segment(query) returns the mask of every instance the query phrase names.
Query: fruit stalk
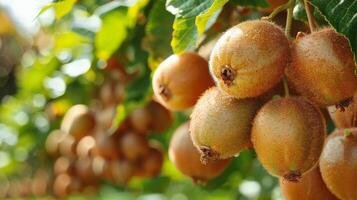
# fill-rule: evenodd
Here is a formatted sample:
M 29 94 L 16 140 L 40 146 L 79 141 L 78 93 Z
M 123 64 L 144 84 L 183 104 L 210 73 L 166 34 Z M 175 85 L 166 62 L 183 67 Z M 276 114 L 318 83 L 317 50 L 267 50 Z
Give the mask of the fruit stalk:
M 286 4 L 288 4 L 287 13 L 287 18 L 285 30 L 285 33 L 288 38 L 290 38 L 291 27 L 292 25 L 293 9 L 295 5 L 295 0 L 288 0 L 290 1 Z
M 316 23 L 314 19 L 313 15 L 311 11 L 311 6 L 308 1 L 309 0 L 304 0 L 304 5 L 307 15 L 310 31 L 310 32 L 314 32 L 316 27 Z

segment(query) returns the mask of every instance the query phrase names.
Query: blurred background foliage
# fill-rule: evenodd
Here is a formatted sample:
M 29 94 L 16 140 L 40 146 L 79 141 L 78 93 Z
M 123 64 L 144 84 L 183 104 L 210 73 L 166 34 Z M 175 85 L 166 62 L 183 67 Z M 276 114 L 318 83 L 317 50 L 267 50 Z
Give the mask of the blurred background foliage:
M 233 25 L 248 19 L 257 19 L 270 13 L 272 4 L 265 0 L 225 0 L 219 1 L 175 0 L 72 0 L 54 1 L 0 0 L 0 184 L 0 188 L 4 188 L 15 181 L 28 179 L 42 173 L 50 173 L 54 161 L 45 152 L 45 141 L 50 131 L 59 128 L 63 115 L 74 104 L 96 105 L 98 98 L 98 90 L 113 73 L 108 68 L 114 57 L 124 69 L 126 73 L 132 78 L 123 85 L 125 91 L 123 100 L 116 108 L 116 116 L 111 129 L 117 128 L 131 111 L 144 105 L 152 98 L 151 79 L 152 72 L 162 60 L 174 52 L 178 53 L 188 50 L 195 50 L 207 58 L 214 42 L 220 34 Z M 277 179 L 270 176 L 257 161 L 255 153 L 251 151 L 244 152 L 232 162 L 226 171 L 219 177 L 202 186 L 196 185 L 188 178 L 179 173 L 167 158 L 167 150 L 171 134 L 177 127 L 188 119 L 189 111 L 175 114 L 173 126 L 164 133 L 151 135 L 150 138 L 161 142 L 165 149 L 165 161 L 161 174 L 153 179 L 134 178 L 124 187 L 106 182 L 101 182 L 99 191 L 93 194 L 73 194 L 68 199 L 171 199 L 175 200 L 196 199 L 281 199 Z M 299 0 L 294 10 L 294 23 L 295 31 L 306 30 L 306 14 Z M 327 24 L 321 13 L 316 10 L 315 14 L 320 24 Z M 276 22 L 283 26 L 286 17 L 284 13 L 277 17 Z M 353 35 L 357 29 L 351 26 L 346 35 Z M 51 198 L 49 194 L 43 199 Z

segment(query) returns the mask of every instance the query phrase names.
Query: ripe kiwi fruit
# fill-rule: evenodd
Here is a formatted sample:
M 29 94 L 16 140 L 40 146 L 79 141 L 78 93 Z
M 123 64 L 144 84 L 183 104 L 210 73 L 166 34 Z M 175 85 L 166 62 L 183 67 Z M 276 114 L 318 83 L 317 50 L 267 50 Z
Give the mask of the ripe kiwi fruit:
M 96 147 L 96 141 L 94 137 L 92 136 L 86 136 L 79 140 L 79 141 L 76 147 L 76 154 L 78 158 L 85 158 L 91 156 L 91 155 Z
M 59 148 L 59 152 L 61 156 L 64 156 L 72 158 L 76 156 L 76 147 L 77 143 L 75 139 L 72 135 L 65 135 L 61 141 L 60 142 L 58 146 Z
M 357 87 L 357 78 L 354 72 L 356 67 L 352 51 L 346 38 L 331 28 L 326 28 L 308 35 L 300 34 L 297 37 L 292 46 L 292 62 L 286 69 L 286 73 L 289 83 L 302 95 L 306 97 L 320 106 L 325 107 L 331 105 L 338 104 L 345 101 L 355 94 Z
M 49 185 L 49 177 L 48 172 L 42 169 L 40 169 L 35 172 L 32 182 L 32 186 L 31 188 L 33 196 L 38 197 L 46 195 Z
M 135 175 L 143 177 L 153 177 L 159 175 L 164 161 L 163 154 L 163 149 L 162 145 L 158 142 L 154 141 L 149 141 L 149 149 L 147 153 L 137 165 L 135 171 Z
M 58 158 L 57 159 L 54 164 L 53 169 L 54 174 L 57 175 L 64 173 L 72 173 L 73 171 L 73 163 L 69 158 L 62 156 Z
M 86 158 L 80 158 L 76 160 L 74 164 L 75 172 L 76 176 L 84 183 L 91 183 L 95 182 L 95 177 L 94 173 L 92 169 L 92 158 L 88 157 Z
M 134 130 L 135 130 L 139 133 L 147 133 L 151 131 L 157 132 L 158 133 L 162 132 L 171 126 L 173 122 L 173 117 L 170 111 L 168 110 L 160 104 L 154 101 L 150 101 L 145 107 L 134 110 L 129 116 L 131 124 Z
M 148 150 L 148 145 L 146 139 L 141 135 L 134 132 L 128 131 L 130 132 L 125 133 L 119 142 L 119 147 L 122 153 L 125 157 L 131 161 L 135 161 L 137 160 L 146 154 Z
M 115 183 L 120 185 L 124 185 L 128 183 L 129 182 L 133 175 L 133 169 L 134 169 L 131 163 L 127 160 L 112 160 L 114 161 L 110 161 L 108 165 L 104 176 L 111 181 Z
M 65 174 L 61 174 L 56 177 L 53 184 L 53 192 L 55 196 L 62 199 L 66 197 L 70 194 L 74 192 L 78 192 L 81 186 L 79 180 L 76 180 L 73 176 L 72 178 L 69 174 L 63 173 Z
M 208 62 L 203 58 L 197 54 L 192 52 L 186 52 L 179 55 L 173 55 L 169 57 L 160 64 L 156 70 L 153 77 L 153 88 L 155 95 L 159 102 L 167 108 L 176 111 L 192 107 L 203 92 L 210 87 L 214 85 L 214 83 L 209 73 Z
M 201 153 L 203 162 L 209 159 L 223 159 L 232 157 L 240 153 L 240 151 L 251 146 L 250 138 L 251 126 L 252 122 L 260 103 L 253 99 L 237 99 L 228 95 L 215 86 L 205 92 L 199 100 L 193 110 L 191 117 L 190 130 L 193 143 Z
M 308 172 L 303 176 L 299 182 L 293 182 L 287 181 L 282 178 L 279 179 L 280 185 L 285 200 L 302 200 L 300 199 L 307 200 L 338 200 L 328 189 L 322 179 L 320 171 L 317 165 L 315 168 Z
M 348 107 L 329 106 L 328 109 L 330 115 L 334 123 L 337 128 L 348 128 L 357 127 L 357 93 L 355 93 L 352 99 L 352 103 L 349 103 L 349 105 L 345 105 Z
M 274 23 L 262 20 L 254 20 L 240 23 L 227 31 L 217 42 L 212 52 L 210 59 L 210 70 L 218 86 L 227 93 L 238 98 L 257 97 L 270 90 L 282 80 L 285 68 L 291 60 L 289 42 L 282 29 Z
M 357 149 L 357 128 L 352 128 L 350 129 L 336 129 L 328 138 L 325 144 L 320 160 L 320 169 L 322 177 L 328 188 L 334 195 L 340 199 L 347 200 L 357 200 L 357 192 L 356 188 L 357 180 L 357 159 L 356 155 Z
M 201 163 L 200 158 L 200 153 L 193 144 L 190 136 L 189 127 L 189 122 L 183 124 L 176 130 L 171 139 L 169 147 L 169 158 L 174 164 L 179 171 L 185 175 L 191 177 L 195 181 L 199 181 L 205 182 L 210 180 L 216 177 L 222 173 L 230 163 L 230 159 L 218 160 L 210 160 L 205 164 Z
M 264 105 L 259 111 L 253 122 L 252 135 L 252 142 L 257 154 L 259 160 L 269 173 L 275 176 L 282 177 L 288 181 L 298 181 L 302 176 L 316 165 L 322 151 L 323 145 L 326 135 L 326 123 L 319 108 L 306 99 L 301 97 L 287 97 L 273 100 Z
M 48 134 L 46 141 L 45 146 L 47 153 L 53 156 L 54 156 L 58 155 L 59 151 L 59 144 L 62 139 L 66 136 L 64 132 L 60 130 L 54 130 Z
M 68 110 L 63 119 L 61 126 L 61 130 L 68 134 L 72 135 L 77 141 L 83 137 L 90 134 L 94 131 L 96 123 L 96 120 L 94 115 L 89 109 L 87 106 L 78 104 L 73 106 Z

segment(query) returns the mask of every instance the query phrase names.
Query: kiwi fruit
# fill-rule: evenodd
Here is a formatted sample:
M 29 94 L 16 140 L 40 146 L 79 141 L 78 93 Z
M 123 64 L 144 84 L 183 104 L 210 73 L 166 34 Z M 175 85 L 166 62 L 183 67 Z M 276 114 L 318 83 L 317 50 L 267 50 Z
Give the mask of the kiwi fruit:
M 87 106 L 78 104 L 80 105 L 75 105 L 70 108 L 65 115 L 62 122 L 61 126 L 61 130 L 68 134 L 72 135 L 77 141 L 83 137 L 90 134 L 95 130 L 96 120 L 94 115 L 89 109 Z
M 210 71 L 217 85 L 223 90 L 229 94 L 238 98 L 242 98 L 257 97 L 270 90 L 281 81 L 284 74 L 284 70 L 291 59 L 289 42 L 282 29 L 274 23 L 262 20 L 255 20 L 243 22 L 231 28 L 225 33 L 221 37 L 216 44 L 212 52 L 209 63 L 210 65 Z
M 308 172 L 301 178 L 299 182 L 293 182 L 287 181 L 282 178 L 279 179 L 280 187 L 284 196 L 285 200 L 320 200 L 318 199 L 325 200 L 338 200 L 327 188 L 326 184 L 323 182 L 320 171 L 318 166 L 317 166 Z
M 136 161 L 137 160 L 146 154 L 148 150 L 148 145 L 146 139 L 142 135 L 134 133 L 129 131 L 130 132 L 125 133 L 119 142 L 119 147 L 123 155 L 128 159 L 132 161 Z
M 134 110 L 129 116 L 131 124 L 134 130 L 138 132 L 139 133 L 144 133 L 146 134 L 150 132 L 154 132 L 159 133 L 164 131 L 172 125 L 173 121 L 173 117 L 170 111 L 168 110 L 160 104 L 154 101 L 150 101 L 145 107 Z
M 32 180 L 32 184 L 31 188 L 33 196 L 38 197 L 46 195 L 49 187 L 49 181 L 50 179 L 48 174 L 49 173 L 42 169 L 40 169 L 36 171 Z
M 192 141 L 202 155 L 202 161 L 204 162 L 208 159 L 223 159 L 232 157 L 239 154 L 240 151 L 251 146 L 250 137 L 251 127 L 253 119 L 259 107 L 260 103 L 253 99 L 237 99 L 223 92 L 218 87 L 213 87 L 205 92 L 199 100 L 193 110 L 191 117 L 190 129 Z
M 77 143 L 75 139 L 72 135 L 65 135 L 61 141 L 60 142 L 58 146 L 59 146 L 59 151 L 60 155 L 73 158 L 74 157 L 76 156 L 76 147 Z
M 331 105 L 338 104 L 347 100 L 353 96 L 356 91 L 357 85 L 357 78 L 354 71 L 356 67 L 352 51 L 346 38 L 331 28 L 326 28 L 308 35 L 300 34 L 297 37 L 292 46 L 292 62 L 286 69 L 286 74 L 289 82 L 299 93 L 320 106 L 325 107 Z
M 60 130 L 52 130 L 54 131 L 50 132 L 46 139 L 45 146 L 47 153 L 53 156 L 54 156 L 58 155 L 59 151 L 59 144 L 64 137 L 66 136 L 64 132 Z
M 189 108 L 193 106 L 204 91 L 215 84 L 214 83 L 209 73 L 208 62 L 198 54 L 191 52 L 186 52 L 179 55 L 172 55 L 166 59 L 159 65 L 154 74 L 152 82 L 154 93 L 158 101 L 164 106 L 170 110 L 177 111 Z
M 78 181 L 75 177 L 71 177 L 69 174 L 63 173 L 65 174 L 61 174 L 56 177 L 53 184 L 53 192 L 56 197 L 61 198 L 65 198 L 70 194 L 74 192 L 78 192 L 80 190 L 81 184 L 79 180 Z
M 149 141 L 149 149 L 147 153 L 137 165 L 136 169 L 135 170 L 135 175 L 143 177 L 154 177 L 160 174 L 162 166 L 164 161 L 163 154 L 163 149 L 162 145 L 158 142 L 154 141 Z
M 116 184 L 123 185 L 127 184 L 127 183 L 131 178 L 133 174 L 133 167 L 131 163 L 127 160 L 114 160 L 116 161 L 111 161 L 108 166 L 108 173 L 107 177 Z
M 74 166 L 75 170 L 75 174 L 82 182 L 87 184 L 95 181 L 95 177 L 94 173 L 92 169 L 92 158 L 88 157 L 84 158 L 80 158 L 75 161 Z
M 357 128 L 352 128 L 350 129 L 336 129 L 328 138 L 324 147 L 320 160 L 320 168 L 322 177 L 328 188 L 334 195 L 340 199 L 347 200 L 357 200 L 357 192 L 356 188 L 357 180 L 357 159 L 356 155 L 357 149 Z
M 62 156 L 58 158 L 57 158 L 54 164 L 53 171 L 55 175 L 58 175 L 64 173 L 72 173 L 73 169 L 73 165 L 72 161 L 69 158 Z
M 333 106 L 329 106 L 328 109 L 330 115 L 332 120 L 337 128 L 348 128 L 357 127 L 357 105 L 356 107 L 357 101 L 357 93 L 355 93 L 352 99 L 351 98 L 352 102 L 348 102 L 348 106 L 346 103 L 346 107 Z
M 193 144 L 190 136 L 189 127 L 189 122 L 186 122 L 179 127 L 174 133 L 171 139 L 169 146 L 169 158 L 179 171 L 185 175 L 192 178 L 196 182 L 205 182 L 210 180 L 216 177 L 222 173 L 226 169 L 230 162 L 230 159 L 218 160 L 210 160 L 204 165 L 200 160 L 200 153 Z
M 273 100 L 265 104 L 259 111 L 253 122 L 252 135 L 252 142 L 257 154 L 259 160 L 269 173 L 275 176 L 282 177 L 288 181 L 297 181 L 306 173 L 316 165 L 322 150 L 326 135 L 326 123 L 319 108 L 306 99 L 301 97 L 286 97 Z

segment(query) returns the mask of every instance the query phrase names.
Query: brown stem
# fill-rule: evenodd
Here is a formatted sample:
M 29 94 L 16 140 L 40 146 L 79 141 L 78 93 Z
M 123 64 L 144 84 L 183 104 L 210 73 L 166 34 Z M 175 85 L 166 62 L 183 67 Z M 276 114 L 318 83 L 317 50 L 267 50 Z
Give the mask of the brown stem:
M 308 0 L 304 0 L 304 5 L 307 15 L 310 31 L 310 32 L 314 32 L 316 28 L 316 22 L 313 15 L 311 11 L 312 11 L 310 3 L 309 4 Z

